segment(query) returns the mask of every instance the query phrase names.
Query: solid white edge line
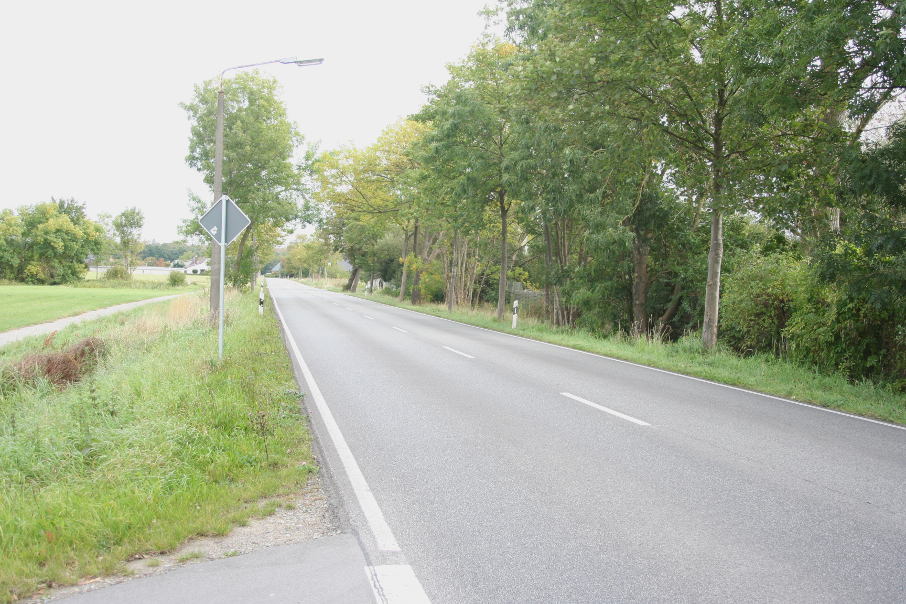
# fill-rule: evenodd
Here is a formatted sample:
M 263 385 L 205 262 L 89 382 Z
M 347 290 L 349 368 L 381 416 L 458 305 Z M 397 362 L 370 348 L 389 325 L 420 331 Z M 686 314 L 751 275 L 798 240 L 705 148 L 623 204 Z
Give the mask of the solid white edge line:
M 303 375 L 333 444 L 337 452 L 359 504 L 377 543 L 379 550 L 387 552 L 400 552 L 400 547 L 381 510 L 356 460 L 330 410 L 290 331 L 276 299 L 272 297 L 272 301 L 283 327 L 293 353 L 302 371 Z
M 651 424 L 633 417 L 585 399 L 567 392 L 562 392 L 559 394 L 596 409 L 617 417 L 642 426 L 650 426 Z
M 383 604 L 430 604 L 430 600 L 425 593 L 423 588 L 409 565 L 381 565 L 364 567 L 376 600 Z
M 404 329 L 394 326 L 392 328 L 402 333 L 410 333 Z
M 632 366 L 733 390 L 786 403 L 866 422 L 901 430 L 906 430 L 905 426 L 861 416 L 809 403 L 789 399 L 709 380 L 603 355 L 526 337 L 473 325 L 450 319 L 370 300 L 363 300 L 387 307 L 415 314 L 424 317 L 432 318 L 488 332 L 574 352 Z M 349 297 L 349 295 L 332 292 L 338 295 Z
M 470 359 L 474 359 L 475 357 L 466 353 L 459 351 L 448 346 L 443 345 L 442 347 L 447 350 L 454 353 Z

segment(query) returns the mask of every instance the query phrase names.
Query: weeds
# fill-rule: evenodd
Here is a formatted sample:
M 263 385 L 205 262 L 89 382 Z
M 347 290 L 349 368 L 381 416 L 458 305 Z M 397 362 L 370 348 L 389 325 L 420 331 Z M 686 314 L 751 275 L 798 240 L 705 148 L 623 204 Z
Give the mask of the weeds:
M 216 332 L 207 326 L 206 300 L 193 296 L 62 330 L 50 343 L 72 352 L 92 350 L 91 345 L 76 346 L 90 336 L 103 341 L 103 354 L 97 356 L 93 371 L 61 390 L 44 377 L 0 393 L 0 603 L 27 596 L 44 586 L 74 583 L 82 577 L 118 572 L 124 561 L 139 553 L 168 551 L 195 534 L 221 534 L 260 511 L 259 499 L 296 491 L 314 469 L 308 433 L 300 414 L 288 411 L 295 382 L 275 320 L 260 320 L 254 295 L 231 298 L 233 322 L 226 335 L 224 363 L 210 364 L 216 350 Z M 11 365 L 33 354 L 48 354 L 38 337 L 0 349 L 0 359 Z M 250 414 L 265 413 L 267 450 L 262 456 L 262 438 L 250 424 Z
M 271 422 L 269 414 L 263 408 L 249 413 L 249 420 L 254 432 L 261 438 L 265 453 L 266 462 L 270 464 L 270 457 L 268 444 L 269 438 L 274 434 L 274 427 Z

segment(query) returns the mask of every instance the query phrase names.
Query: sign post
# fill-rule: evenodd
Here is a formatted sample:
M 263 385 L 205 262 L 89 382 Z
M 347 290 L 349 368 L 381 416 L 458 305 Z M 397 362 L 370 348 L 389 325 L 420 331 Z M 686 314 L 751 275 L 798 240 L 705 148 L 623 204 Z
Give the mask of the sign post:
M 218 315 L 218 361 L 223 359 L 224 305 L 225 257 L 225 249 L 251 222 L 247 215 L 227 196 L 223 195 L 198 221 L 204 229 L 220 247 L 220 270 L 218 287 L 220 292 Z
M 514 301 L 513 305 L 512 324 L 512 329 L 516 329 L 518 324 L 518 315 L 519 303 L 518 299 Z

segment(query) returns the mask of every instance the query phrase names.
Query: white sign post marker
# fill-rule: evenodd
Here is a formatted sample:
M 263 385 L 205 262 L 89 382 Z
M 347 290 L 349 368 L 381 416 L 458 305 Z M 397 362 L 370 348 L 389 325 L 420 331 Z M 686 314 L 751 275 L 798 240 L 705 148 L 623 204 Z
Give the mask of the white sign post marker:
M 518 300 L 514 300 L 513 306 L 512 325 L 512 329 L 516 329 L 518 324 L 518 312 L 519 304 Z
M 223 356 L 224 312 L 225 249 L 251 222 L 247 215 L 227 196 L 223 195 L 198 221 L 205 230 L 220 247 L 219 303 L 218 316 L 218 360 L 222 360 Z

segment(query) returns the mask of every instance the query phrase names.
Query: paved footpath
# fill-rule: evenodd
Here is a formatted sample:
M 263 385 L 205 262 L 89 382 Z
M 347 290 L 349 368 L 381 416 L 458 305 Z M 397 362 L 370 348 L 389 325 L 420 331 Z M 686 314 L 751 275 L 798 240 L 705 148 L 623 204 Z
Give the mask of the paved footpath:
M 0 347 L 32 336 L 41 335 L 56 331 L 73 324 L 95 319 L 152 303 L 172 299 L 184 294 L 169 295 L 116 305 L 83 313 L 75 316 L 66 317 L 49 322 L 24 327 L 3 332 L 0 332 Z
M 375 602 L 375 593 L 365 572 L 365 560 L 355 536 L 347 533 L 318 539 L 309 542 L 275 547 L 239 556 L 195 563 L 166 572 L 79 594 L 62 600 L 68 604 L 164 603 L 169 604 L 242 604 L 258 602 L 320 604 L 363 604 Z

